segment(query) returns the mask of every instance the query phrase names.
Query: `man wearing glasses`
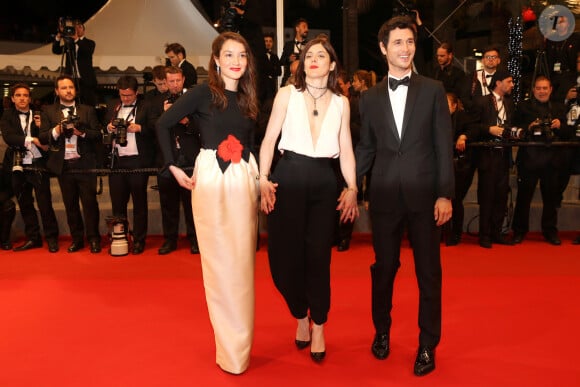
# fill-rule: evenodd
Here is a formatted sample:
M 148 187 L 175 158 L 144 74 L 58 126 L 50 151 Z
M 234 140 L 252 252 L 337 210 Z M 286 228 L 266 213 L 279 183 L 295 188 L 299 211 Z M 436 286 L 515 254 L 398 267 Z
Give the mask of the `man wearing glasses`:
M 490 92 L 489 88 L 492 78 L 501 62 L 499 47 L 491 46 L 483 50 L 482 62 L 483 68 L 474 72 L 472 78 L 471 86 L 469 94 L 470 98 L 469 100 L 464 100 L 464 105 L 467 110 L 471 110 L 472 106 L 472 101 L 475 97 L 488 95 Z

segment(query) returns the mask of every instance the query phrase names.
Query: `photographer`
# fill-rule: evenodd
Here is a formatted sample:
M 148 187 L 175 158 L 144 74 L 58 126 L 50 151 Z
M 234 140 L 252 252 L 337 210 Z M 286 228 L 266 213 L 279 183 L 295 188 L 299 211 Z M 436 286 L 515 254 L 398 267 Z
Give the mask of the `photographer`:
M 300 52 L 305 45 L 308 35 L 309 29 L 308 22 L 303 18 L 298 18 L 294 24 L 295 34 L 294 39 L 285 43 L 283 49 L 282 56 L 281 54 L 280 62 L 284 68 L 284 74 L 281 83 L 281 87 L 285 86 L 287 80 L 290 76 L 290 65 L 299 59 Z
M 161 255 L 169 254 L 177 248 L 180 212 L 180 204 L 183 208 L 183 212 L 186 228 L 186 236 L 189 241 L 191 254 L 198 254 L 199 250 L 191 205 L 191 192 L 180 186 L 168 169 L 164 169 L 157 176 L 162 219 L 164 242 L 157 252 Z M 200 148 L 199 135 L 190 119 L 186 115 L 177 124 L 170 128 L 171 145 L 174 159 L 179 167 L 193 167 Z M 172 66 L 166 68 L 166 81 L 169 89 L 166 93 L 161 95 L 153 102 L 158 116 L 170 108 L 177 99 L 185 92 L 184 85 L 184 77 L 180 68 Z M 162 150 L 156 149 L 160 155 Z
M 97 87 L 97 80 L 93 64 L 93 56 L 96 45 L 94 41 L 85 37 L 85 28 L 83 23 L 79 20 L 75 20 L 68 18 L 61 18 L 59 21 L 59 30 L 52 45 L 52 53 L 65 56 L 65 67 L 61 70 L 61 74 L 66 73 L 79 83 L 74 84 L 79 88 L 79 96 L 82 103 L 92 106 L 96 106 L 98 101 L 96 89 Z
M 112 141 L 107 141 L 111 147 L 111 169 L 127 169 L 131 170 L 151 167 L 153 159 L 153 139 L 156 116 L 148 104 L 138 99 L 138 80 L 132 76 L 121 76 L 116 83 L 120 99 L 109 104 L 105 117 L 108 123 L 106 129 L 109 135 L 104 137 Z M 133 203 L 133 241 L 132 254 L 141 254 L 144 250 L 147 231 L 148 219 L 147 186 L 149 173 L 130 173 L 124 174 L 114 173 L 109 176 L 109 187 L 112 206 L 113 216 L 118 218 L 127 219 L 127 207 L 130 196 Z
M 16 212 L 16 206 L 12 198 L 13 196 L 11 177 L 11 162 L 9 153 L 5 152 L 2 158 L 0 157 L 1 164 L 0 165 L 0 249 L 5 250 L 11 250 L 12 248 L 10 237 L 12 225 Z M 4 151 L 6 147 L 0 136 L 0 151 Z
M 477 159 L 478 179 L 477 192 L 480 209 L 479 224 L 479 245 L 484 248 L 491 248 L 493 243 L 508 245 L 513 244 L 502 235 L 502 227 L 507 208 L 507 201 L 509 189 L 509 171 L 512 159 L 511 154 L 511 148 L 502 146 L 502 140 L 507 128 L 512 126 L 514 110 L 514 103 L 509 97 L 514 87 L 512 75 L 508 71 L 498 70 L 493 75 L 489 84 L 489 94 L 477 97 L 473 101 L 473 115 L 478 118 L 478 123 L 470 126 L 466 134 L 466 140 L 470 142 L 488 142 L 492 144 L 478 149 Z
M 560 245 L 557 226 L 557 209 L 560 205 L 563 191 L 560 182 L 564 175 L 569 173 L 570 154 L 561 148 L 538 146 L 521 146 L 518 150 L 516 161 L 518 176 L 518 189 L 513 222 L 512 226 L 514 234 L 513 243 L 521 243 L 529 229 L 529 219 L 530 207 L 535 188 L 539 179 L 543 205 L 541 223 L 542 232 L 546 241 L 553 245 Z M 527 131 L 527 138 L 531 141 L 544 142 L 548 143 L 554 140 L 565 140 L 573 137 L 573 128 L 567 124 L 566 115 L 566 107 L 562 102 L 550 101 L 552 90 L 551 81 L 546 77 L 541 75 L 534 80 L 533 89 L 533 96 L 519 104 L 514 119 L 515 124 Z
M 10 88 L 10 96 L 14 107 L 5 111 L 0 124 L 5 142 L 10 148 L 6 153 L 13 156 L 12 177 L 12 187 L 19 204 L 20 211 L 25 227 L 26 241 L 22 245 L 15 247 L 13 251 L 23 251 L 42 246 L 42 240 L 37 212 L 34 205 L 35 197 L 41 216 L 44 234 L 47 242 L 49 251 L 53 253 L 58 251 L 58 239 L 59 233 L 58 224 L 52 204 L 49 174 L 44 171 L 46 164 L 48 147 L 42 144 L 39 139 L 39 135 L 41 115 L 38 111 L 33 112 L 30 108 L 31 98 L 29 85 L 22 83 L 18 83 Z M 37 168 L 38 170 L 23 169 L 24 167 Z
M 41 117 L 41 124 L 40 139 L 42 143 L 51 145 L 47 166 L 48 170 L 57 175 L 66 213 L 72 241 L 67 251 L 71 253 L 84 248 L 84 237 L 86 233 L 91 253 L 97 253 L 101 251 L 101 237 L 99 233 L 99 209 L 97 199 L 97 173 L 90 171 L 97 167 L 96 144 L 102 142 L 100 126 L 95 108 L 87 105 L 75 103 L 76 95 L 76 89 L 73 79 L 66 75 L 60 75 L 55 82 L 55 93 L 59 101 L 47 107 Z M 82 204 L 84 219 L 79 205 L 79 199 Z M 78 170 L 87 170 L 86 173 L 79 173 Z
M 185 78 L 184 85 L 185 88 L 190 88 L 197 84 L 197 73 L 194 66 L 186 60 L 186 53 L 185 49 L 181 44 L 177 43 L 167 44 L 165 51 L 167 55 L 166 66 L 173 66 L 177 67 L 181 69 L 184 77 Z

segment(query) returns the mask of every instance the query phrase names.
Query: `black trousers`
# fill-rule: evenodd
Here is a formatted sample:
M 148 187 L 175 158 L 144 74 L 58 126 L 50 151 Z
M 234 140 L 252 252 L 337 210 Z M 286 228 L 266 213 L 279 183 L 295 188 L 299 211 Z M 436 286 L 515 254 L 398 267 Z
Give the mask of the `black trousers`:
M 148 220 L 148 210 L 147 187 L 149 175 L 145 173 L 132 173 L 116 174 L 109 175 L 109 187 L 113 214 L 114 216 L 127 218 L 127 208 L 130 197 L 132 199 L 133 207 L 133 218 L 132 227 L 134 240 L 140 242 L 144 242 L 147 234 Z M 142 162 L 138 156 L 126 156 L 120 157 L 115 161 L 118 169 L 135 169 L 142 168 Z
M 385 212 L 370 210 L 373 238 L 373 245 L 375 253 L 375 263 L 371 265 L 372 299 L 372 317 L 376 332 L 389 334 L 392 323 L 391 313 L 394 281 L 400 265 L 400 250 L 406 224 L 408 228 L 408 234 L 413 250 L 415 269 L 419 290 L 419 345 L 424 346 L 429 346 L 433 348 L 439 343 L 441 334 L 441 304 L 442 272 L 440 258 L 440 246 L 441 230 L 436 225 L 432 209 L 418 212 L 407 211 L 402 203 L 400 208 L 395 211 Z
M 63 172 L 58 178 L 59 183 L 66 211 L 67 220 L 73 242 L 79 243 L 83 242 L 85 233 L 88 240 L 91 241 L 100 240 L 99 225 L 99 208 L 97 198 L 97 176 L 93 173 L 81 174 L 83 173 L 66 173 L 71 169 L 76 169 L 75 162 L 64 161 Z M 82 214 L 79 203 L 79 199 L 82 204 Z
M 278 183 L 275 207 L 268 217 L 268 247 L 270 267 L 274 283 L 284 298 L 292 315 L 297 319 L 306 317 L 309 311 L 312 319 L 316 324 L 326 323 L 330 304 L 330 269 L 331 251 L 334 234 L 338 193 L 336 176 L 332 160 L 325 158 L 313 158 L 286 151 L 278 163 L 271 178 L 273 182 Z
M 543 233 L 553 235 L 557 233 L 557 208 L 560 204 L 561 198 L 559 175 L 556 169 L 548 165 L 540 169 L 531 170 L 522 165 L 518 165 L 518 189 L 512 227 L 515 233 L 519 233 L 526 234 L 529 230 L 529 220 L 530 208 L 535 189 L 539 181 L 543 204 L 541 220 L 541 228 Z
M 13 172 L 12 177 L 13 190 L 18 201 L 20 210 L 25 227 L 25 234 L 28 240 L 41 241 L 40 227 L 37 213 L 34 203 L 34 197 L 36 197 L 37 206 L 41 216 L 44 235 L 46 239 L 58 239 L 59 232 L 57 219 L 52 204 L 52 199 L 50 185 L 50 179 L 49 174 L 26 170 L 22 172 Z
M 162 217 L 163 235 L 166 240 L 176 241 L 178 237 L 180 213 L 180 204 L 183 208 L 183 212 L 186 228 L 186 233 L 187 237 L 190 241 L 197 240 L 192 211 L 191 198 L 191 191 L 180 186 L 172 175 L 169 178 L 162 175 L 157 176 Z
M 464 206 L 463 202 L 467 194 L 472 183 L 475 171 L 475 164 L 470 161 L 465 161 L 463 162 L 457 162 L 454 164 L 455 182 L 455 196 L 452 202 L 453 214 L 451 220 L 452 235 L 461 235 L 463 231 L 464 217 Z
M 507 209 L 507 201 L 509 189 L 509 172 L 511 157 L 511 148 L 486 148 L 481 151 L 479 155 L 478 180 L 478 200 L 480 208 L 479 236 L 486 238 L 498 237 L 501 233 L 503 223 Z

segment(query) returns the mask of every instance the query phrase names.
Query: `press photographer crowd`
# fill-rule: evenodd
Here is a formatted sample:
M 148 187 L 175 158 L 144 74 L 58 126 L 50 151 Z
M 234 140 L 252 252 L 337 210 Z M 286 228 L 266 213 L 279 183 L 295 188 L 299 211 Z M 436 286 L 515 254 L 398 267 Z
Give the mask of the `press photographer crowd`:
M 99 253 L 105 243 L 111 255 L 141 254 L 145 250 L 149 221 L 148 196 L 150 176 L 156 176 L 164 240 L 157 253 L 169 254 L 178 247 L 180 213 L 184 216 L 187 242 L 193 255 L 199 252 L 190 191 L 182 187 L 171 173 L 159 145 L 156 123 L 183 95 L 199 87 L 196 69 L 186 58 L 185 48 L 177 42 L 166 46 L 167 61 L 142 76 L 146 84 L 154 86 L 150 92 L 141 93 L 142 82 L 132 75 L 121 76 L 116 83 L 116 98 L 106 101 L 106 108 L 101 106 L 92 59 L 96 43 L 86 37 L 83 22 L 70 18 L 60 18 L 52 49 L 54 55 L 62 55 L 61 73 L 54 82 L 54 104 L 34 106 L 29 83 L 17 82 L 10 87 L 10 106 L 4 110 L 0 124 L 2 139 L 7 145 L 0 176 L 0 249 L 19 252 L 46 245 L 53 254 L 60 250 L 59 237 L 64 234 L 59 227 L 52 200 L 50 182 L 57 179 L 64 204 L 71 242 L 66 251 L 73 253 L 88 246 L 92 253 Z M 455 189 L 452 218 L 443 226 L 443 243 L 452 247 L 465 241 L 466 225 L 464 201 L 477 173 L 477 202 L 479 206 L 478 242 L 482 248 L 523 243 L 530 229 L 530 208 L 538 181 L 542 200 L 541 232 L 546 242 L 555 246 L 562 243 L 558 229 L 558 214 L 571 177 L 580 173 L 580 36 L 574 31 L 567 40 L 566 47 L 546 44 L 548 71 L 531 78 L 530 91 L 521 102 L 511 97 L 516 79 L 507 69 L 507 53 L 504 47 L 492 44 L 482 49 L 479 69 L 467 74 L 457 63 L 451 42 L 437 42 L 432 60 L 415 55 L 414 72 L 441 82 L 446 92 L 453 139 Z M 274 35 L 262 33 L 261 27 L 246 17 L 246 1 L 225 1 L 219 30 L 240 33 L 248 42 L 257 76 L 259 107 L 254 136 L 256 155 L 265 132 L 277 91 L 296 81 L 295 72 L 309 38 L 309 22 L 301 17 L 294 25 L 294 36 L 286 42 L 280 57 L 274 52 Z M 172 155 L 176 165 L 191 174 L 203 145 L 200 140 L 199 115 L 187 115 L 170 128 Z M 355 69 L 351 74 L 339 71 L 338 83 L 351 104 L 350 124 L 353 146 L 359 141 L 362 120 L 358 102 L 377 82 L 374 69 Z M 417 53 L 428 37 L 418 10 L 410 6 L 398 8 L 399 16 L 407 18 L 415 25 Z M 354 220 L 341 226 L 337 215 L 335 243 L 339 251 L 349 250 Z M 108 179 L 112 214 L 101 214 L 97 198 L 103 178 Z M 370 206 L 368 195 L 374 177 L 367 172 L 358 197 L 361 209 Z M 518 175 L 514 212 L 510 210 L 510 173 Z M 12 230 L 18 208 L 25 230 Z M 107 239 L 99 231 L 103 215 L 108 229 Z M 128 218 L 129 198 L 132 202 L 132 219 Z M 312 95 L 316 115 L 318 95 Z M 16 234 L 25 236 L 20 242 L 12 240 Z M 274 154 L 273 167 L 281 154 Z M 580 244 L 579 235 L 571 243 Z

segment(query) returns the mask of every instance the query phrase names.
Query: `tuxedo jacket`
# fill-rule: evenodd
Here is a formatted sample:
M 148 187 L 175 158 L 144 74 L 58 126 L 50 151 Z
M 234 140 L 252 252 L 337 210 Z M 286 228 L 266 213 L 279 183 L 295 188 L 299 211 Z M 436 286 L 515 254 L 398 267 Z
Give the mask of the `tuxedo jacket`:
M 26 136 L 22 128 L 19 112 L 15 109 L 8 109 L 3 114 L 1 119 L 0 126 L 4 140 L 9 147 L 24 147 L 25 140 Z M 31 115 L 30 120 L 31 120 L 30 127 L 31 137 L 35 137 L 39 138 L 40 129 L 33 120 Z M 44 159 L 47 155 L 42 149 L 38 148 Z
M 365 173 L 372 167 L 372 182 L 370 186 L 370 206 L 373 211 L 391 211 L 400 209 L 403 204 L 408 211 L 422 211 L 432 209 L 437 198 L 441 197 L 454 198 L 454 180 L 452 142 L 452 127 L 447 100 L 443 86 L 440 82 L 412 73 L 407 93 L 401 138 L 397 130 L 387 87 L 388 83 L 386 77 L 378 84 L 361 95 L 359 107 L 361 116 L 361 138 L 356 148 L 357 179 L 359 186 Z
M 96 145 L 102 141 L 101 128 L 95 109 L 91 106 L 81 104 L 76 106 L 76 114 L 79 118 L 78 128 L 85 132 L 85 137 L 77 137 L 77 151 L 80 156 L 80 160 L 75 166 L 76 169 L 89 169 L 96 168 L 97 164 L 96 151 Z M 41 116 L 40 141 L 44 144 L 51 144 L 47 166 L 50 172 L 61 175 L 64 163 L 65 147 L 65 137 L 62 133 L 57 139 L 52 138 L 52 129 L 62 121 L 63 115 L 58 103 L 46 107 Z
M 141 127 L 141 132 L 135 133 L 135 137 L 138 151 L 138 159 L 139 157 L 141 167 L 149 167 L 154 165 L 154 152 L 155 124 L 157 117 L 157 115 L 149 102 L 140 99 L 136 101 L 136 105 L 135 118 L 131 121 L 142 126 Z M 108 104 L 104 119 L 107 124 L 117 117 L 121 105 L 120 100 L 116 99 Z
M 192 87 L 197 84 L 197 73 L 194 66 L 189 62 L 186 59 L 181 65 L 180 67 L 182 71 L 185 78 L 184 87 L 188 89 Z
M 285 42 L 280 60 L 280 64 L 284 67 L 284 71 L 283 78 L 281 82 L 281 87 L 283 87 L 290 76 L 290 56 L 294 53 L 295 41 L 293 38 L 292 40 Z
M 77 41 L 78 50 L 76 52 L 76 57 L 79 74 L 84 84 L 97 86 L 97 80 L 93 65 L 93 56 L 96 45 L 95 41 L 91 40 L 86 37 Z M 54 41 L 52 47 L 52 52 L 55 54 L 63 54 L 65 51 L 65 46 L 59 41 Z M 72 65 L 67 55 L 65 67 L 67 74 L 71 75 L 73 74 Z

